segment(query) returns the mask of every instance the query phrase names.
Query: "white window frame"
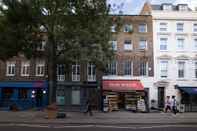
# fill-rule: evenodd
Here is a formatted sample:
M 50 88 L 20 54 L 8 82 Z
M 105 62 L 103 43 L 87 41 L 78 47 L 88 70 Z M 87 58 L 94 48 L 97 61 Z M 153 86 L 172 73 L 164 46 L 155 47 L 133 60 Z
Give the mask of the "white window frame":
M 177 73 L 178 79 L 184 79 L 186 76 L 186 61 L 178 61 L 177 64 L 177 70 L 178 68 Z M 180 67 L 180 63 L 184 63 L 183 68 L 183 76 L 180 76 L 179 71 L 181 71 Z
M 179 11 L 188 11 L 188 6 L 186 5 L 179 5 L 178 7 Z
M 80 73 L 81 75 L 80 70 L 80 65 L 76 63 L 77 64 L 72 65 L 72 77 L 72 81 L 80 81 Z M 73 71 L 74 69 L 75 71 L 74 73 Z M 78 69 L 79 69 L 79 70 L 78 71 Z
M 143 23 L 139 24 L 138 30 L 140 33 L 144 33 L 147 32 L 147 24 L 146 23 Z
M 57 64 L 57 81 L 65 81 L 65 74 L 64 69 L 65 71 L 65 65 L 63 64 Z
M 177 40 L 176 44 L 177 42 L 176 47 L 178 51 L 184 51 L 185 49 L 185 40 L 186 42 L 185 38 L 181 37 L 177 37 L 176 42 Z M 180 43 L 181 42 L 183 43 Z
M 160 60 L 160 78 L 168 78 L 168 76 L 169 68 L 168 70 L 169 65 L 169 61 L 167 60 Z
M 146 61 L 141 61 L 140 64 L 140 68 L 139 66 L 140 73 L 139 71 L 140 75 L 141 76 L 148 76 L 149 75 L 148 72 L 148 62 Z M 144 68 L 144 64 L 146 64 L 145 67 L 145 68 Z M 145 69 L 145 75 L 144 73 L 144 69 Z M 141 73 L 141 69 L 143 72 L 143 73 Z M 143 67 L 142 65 L 143 63 Z
M 163 6 L 163 10 L 167 11 L 171 11 L 172 9 L 172 5 L 168 4 L 164 4 Z
M 124 43 L 124 49 L 125 51 L 129 51 L 133 50 L 133 45 L 131 40 L 125 40 Z M 129 43 L 131 44 L 128 44 Z
M 176 23 L 176 30 L 179 34 L 180 33 L 184 32 L 184 23 Z M 183 25 L 180 27 L 178 26 Z
M 117 61 L 112 61 L 112 62 L 108 64 L 108 75 L 112 75 L 113 77 L 113 75 L 117 75 Z M 115 71 L 115 72 L 114 73 L 114 71 Z
M 16 62 L 7 62 L 6 65 L 7 66 L 6 69 L 6 76 L 15 76 L 16 72 Z
M 193 26 L 193 32 L 196 33 L 197 33 L 197 23 L 194 23 Z
M 140 50 L 144 50 L 148 49 L 147 42 L 148 41 L 144 39 L 140 39 L 139 44 L 139 48 Z M 143 44 L 144 44 L 144 46 L 140 46 Z M 143 42 L 142 43 L 142 41 L 143 41 Z
M 168 30 L 168 23 L 164 22 L 160 22 L 159 25 L 159 31 L 162 32 L 167 32 Z
M 26 62 L 22 62 L 21 65 L 21 76 L 29 76 L 30 74 L 30 62 L 28 61 Z
M 88 81 L 96 81 L 96 65 L 92 64 L 92 63 L 89 63 L 87 64 L 87 79 Z M 91 71 L 89 72 L 89 71 Z M 90 69 L 90 70 L 89 70 Z M 95 74 L 94 74 L 95 73 Z
M 164 37 L 161 37 L 159 40 L 159 44 L 160 42 L 159 47 L 160 51 L 167 51 L 168 49 L 168 38 Z M 162 43 L 162 38 L 164 40 L 165 38 L 166 42 L 164 43 L 163 41 Z M 165 46 L 165 49 L 162 48 Z
M 124 61 L 124 69 L 123 67 L 124 71 L 124 75 L 127 76 L 132 76 L 133 74 L 133 62 L 130 60 L 126 60 L 128 61 Z M 129 64 L 130 64 L 130 65 L 129 66 Z
M 36 76 L 38 76 L 43 77 L 45 74 L 45 62 L 43 61 L 41 62 L 37 62 L 36 65 Z

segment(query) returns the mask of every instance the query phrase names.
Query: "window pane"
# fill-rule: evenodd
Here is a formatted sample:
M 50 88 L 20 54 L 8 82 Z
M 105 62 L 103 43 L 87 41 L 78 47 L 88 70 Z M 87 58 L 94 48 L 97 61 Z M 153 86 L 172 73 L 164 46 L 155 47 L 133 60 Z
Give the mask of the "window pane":
M 139 32 L 147 32 L 147 25 L 145 24 L 140 24 L 139 27 Z
M 18 95 L 19 99 L 27 99 L 28 95 L 28 90 L 26 89 L 19 89 Z

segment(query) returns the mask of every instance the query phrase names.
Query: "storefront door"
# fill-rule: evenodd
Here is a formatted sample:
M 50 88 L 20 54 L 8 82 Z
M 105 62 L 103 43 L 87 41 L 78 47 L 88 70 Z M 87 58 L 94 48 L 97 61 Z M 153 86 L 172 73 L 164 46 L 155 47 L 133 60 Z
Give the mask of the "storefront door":
M 36 106 L 38 107 L 40 107 L 44 104 L 42 103 L 43 97 L 43 91 L 41 89 L 37 89 L 36 92 Z

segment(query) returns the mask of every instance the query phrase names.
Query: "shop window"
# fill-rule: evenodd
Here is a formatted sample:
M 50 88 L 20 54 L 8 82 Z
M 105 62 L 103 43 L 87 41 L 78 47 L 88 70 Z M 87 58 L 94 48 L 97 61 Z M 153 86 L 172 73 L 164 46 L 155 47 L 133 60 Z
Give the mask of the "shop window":
M 28 90 L 26 89 L 19 89 L 18 96 L 19 99 L 27 99 L 28 97 Z
M 5 88 L 7 89 L 2 89 L 2 93 L 3 99 L 7 100 L 11 99 L 13 94 L 14 94 L 14 90 L 13 89 Z

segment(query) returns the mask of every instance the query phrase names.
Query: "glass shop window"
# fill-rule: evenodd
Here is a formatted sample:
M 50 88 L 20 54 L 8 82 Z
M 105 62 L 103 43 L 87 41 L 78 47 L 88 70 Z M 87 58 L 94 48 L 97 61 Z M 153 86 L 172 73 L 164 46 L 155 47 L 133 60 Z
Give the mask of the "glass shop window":
M 20 99 L 27 99 L 28 97 L 28 90 L 26 89 L 19 89 L 19 90 L 18 94 L 19 92 L 18 97 Z
M 7 89 L 2 89 L 2 95 L 3 99 L 7 100 L 11 99 L 13 94 L 14 94 L 14 90 L 13 89 L 5 88 Z

